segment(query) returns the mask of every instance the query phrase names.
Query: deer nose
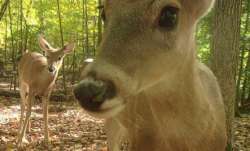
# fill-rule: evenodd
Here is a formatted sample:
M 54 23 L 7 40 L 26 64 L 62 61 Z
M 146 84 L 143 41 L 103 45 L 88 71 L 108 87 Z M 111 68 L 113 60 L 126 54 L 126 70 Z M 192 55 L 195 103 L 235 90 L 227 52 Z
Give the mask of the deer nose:
M 92 111 L 99 111 L 101 108 L 101 106 L 104 102 L 109 100 L 116 96 L 116 90 L 114 85 L 113 82 L 109 81 L 96 80 L 92 78 L 88 78 L 83 80 L 75 87 L 73 92 L 74 92 L 75 97 L 79 102 L 82 107 L 87 110 Z
M 51 73 L 55 71 L 57 69 L 52 65 L 48 67 L 49 72 L 51 72 Z

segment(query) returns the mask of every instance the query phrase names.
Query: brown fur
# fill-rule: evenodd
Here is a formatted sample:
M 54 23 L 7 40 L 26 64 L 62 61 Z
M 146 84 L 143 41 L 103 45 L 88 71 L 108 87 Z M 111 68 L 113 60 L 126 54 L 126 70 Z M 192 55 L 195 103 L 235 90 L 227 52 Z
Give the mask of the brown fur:
M 43 113 L 45 125 L 44 127 L 45 140 L 47 144 L 49 142 L 48 125 L 48 102 L 50 95 L 52 89 L 58 74 L 58 72 L 61 66 L 63 58 L 66 54 L 73 50 L 75 44 L 67 44 L 64 48 L 60 49 L 56 49 L 52 48 L 46 40 L 41 37 L 39 39 L 39 43 L 41 47 L 46 53 L 47 58 L 39 53 L 33 52 L 26 52 L 22 57 L 18 65 L 19 81 L 20 85 L 21 105 L 21 111 L 20 124 L 18 140 L 18 146 L 22 145 L 22 143 L 28 142 L 25 138 L 26 129 L 30 130 L 30 119 L 32 103 L 36 97 L 41 98 L 43 102 Z M 53 72 L 50 72 L 48 68 L 53 67 Z M 26 113 L 25 119 L 23 123 L 24 116 L 24 111 Z M 62 58 L 59 60 L 58 58 Z M 26 107 L 26 111 L 25 110 Z
M 225 150 L 226 142 L 225 119 L 224 107 L 219 87 L 216 79 L 212 72 L 207 67 L 196 60 L 194 33 L 197 21 L 211 8 L 214 0 L 138 0 L 134 1 L 128 0 L 104 0 L 107 21 L 106 22 L 103 38 L 100 48 L 100 52 L 95 63 L 87 67 L 83 75 L 96 71 L 96 79 L 107 79 L 112 80 L 117 87 L 118 91 L 117 97 L 106 102 L 112 103 L 120 102 L 122 108 L 120 112 L 114 111 L 117 107 L 109 108 L 109 114 L 99 113 L 90 113 L 94 116 L 107 118 L 106 126 L 108 138 L 109 149 L 113 151 L 119 150 L 120 142 L 125 139 L 129 141 L 131 151 L 221 151 Z M 180 8 L 178 23 L 176 29 L 169 31 L 162 31 L 157 28 L 157 18 L 162 8 L 167 5 L 176 6 Z M 104 103 L 103 108 L 107 105 Z

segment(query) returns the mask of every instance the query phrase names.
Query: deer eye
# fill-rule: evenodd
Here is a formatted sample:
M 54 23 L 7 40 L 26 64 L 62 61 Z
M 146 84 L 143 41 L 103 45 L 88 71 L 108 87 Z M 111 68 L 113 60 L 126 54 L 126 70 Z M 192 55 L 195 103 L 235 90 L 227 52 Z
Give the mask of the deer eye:
M 159 21 L 159 25 L 160 27 L 165 29 L 170 30 L 174 29 L 177 25 L 178 19 L 178 15 L 179 9 L 175 7 L 171 6 L 167 6 L 163 8 L 160 15 Z
M 63 57 L 58 57 L 58 60 L 61 60 L 62 58 Z

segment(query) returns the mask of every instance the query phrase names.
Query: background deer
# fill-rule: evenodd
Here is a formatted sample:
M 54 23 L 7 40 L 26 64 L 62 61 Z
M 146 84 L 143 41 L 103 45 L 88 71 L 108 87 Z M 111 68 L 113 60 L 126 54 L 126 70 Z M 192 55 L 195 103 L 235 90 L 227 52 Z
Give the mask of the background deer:
M 48 42 L 40 35 L 39 40 L 40 47 L 45 51 L 46 56 L 43 56 L 42 54 L 34 52 L 26 52 L 22 57 L 18 65 L 19 80 L 20 84 L 21 105 L 21 109 L 20 126 L 18 140 L 18 147 L 24 142 L 28 142 L 25 138 L 25 133 L 30 119 L 32 103 L 33 103 L 35 99 L 41 99 L 43 104 L 44 131 L 45 139 L 46 144 L 49 142 L 48 123 L 48 103 L 51 91 L 53 87 L 58 74 L 58 72 L 62 64 L 64 56 L 69 53 L 75 48 L 73 43 L 65 45 L 63 48 L 58 49 L 52 48 Z M 24 118 L 24 112 L 25 114 L 25 121 Z
M 103 14 L 102 14 L 105 24 L 105 28 L 103 38 L 98 55 L 95 62 L 87 66 L 83 72 L 82 77 L 82 81 L 74 88 L 74 93 L 81 106 L 92 115 L 97 117 L 106 118 L 106 130 L 108 137 L 109 150 L 118 151 L 120 147 L 120 142 L 128 139 L 130 151 L 221 151 L 225 150 L 226 142 L 225 118 L 224 107 L 219 87 L 216 79 L 211 70 L 203 64 L 198 62 L 196 58 L 195 43 L 195 32 L 197 23 L 200 18 L 206 14 L 213 4 L 214 0 L 104 0 Z

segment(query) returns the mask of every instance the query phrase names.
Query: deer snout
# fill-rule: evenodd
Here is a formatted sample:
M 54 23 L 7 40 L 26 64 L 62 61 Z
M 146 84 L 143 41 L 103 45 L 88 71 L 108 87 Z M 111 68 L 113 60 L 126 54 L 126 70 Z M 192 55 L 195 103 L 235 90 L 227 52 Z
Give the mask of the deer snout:
M 102 108 L 101 108 L 103 103 L 111 99 L 116 96 L 116 89 L 114 84 L 110 81 L 99 80 L 92 78 L 87 78 L 83 80 L 80 83 L 75 86 L 74 91 L 75 98 L 79 101 L 80 105 L 85 109 L 92 112 L 96 112 L 102 110 Z
M 48 67 L 48 71 L 52 73 L 53 72 L 57 69 L 52 65 L 51 65 Z

